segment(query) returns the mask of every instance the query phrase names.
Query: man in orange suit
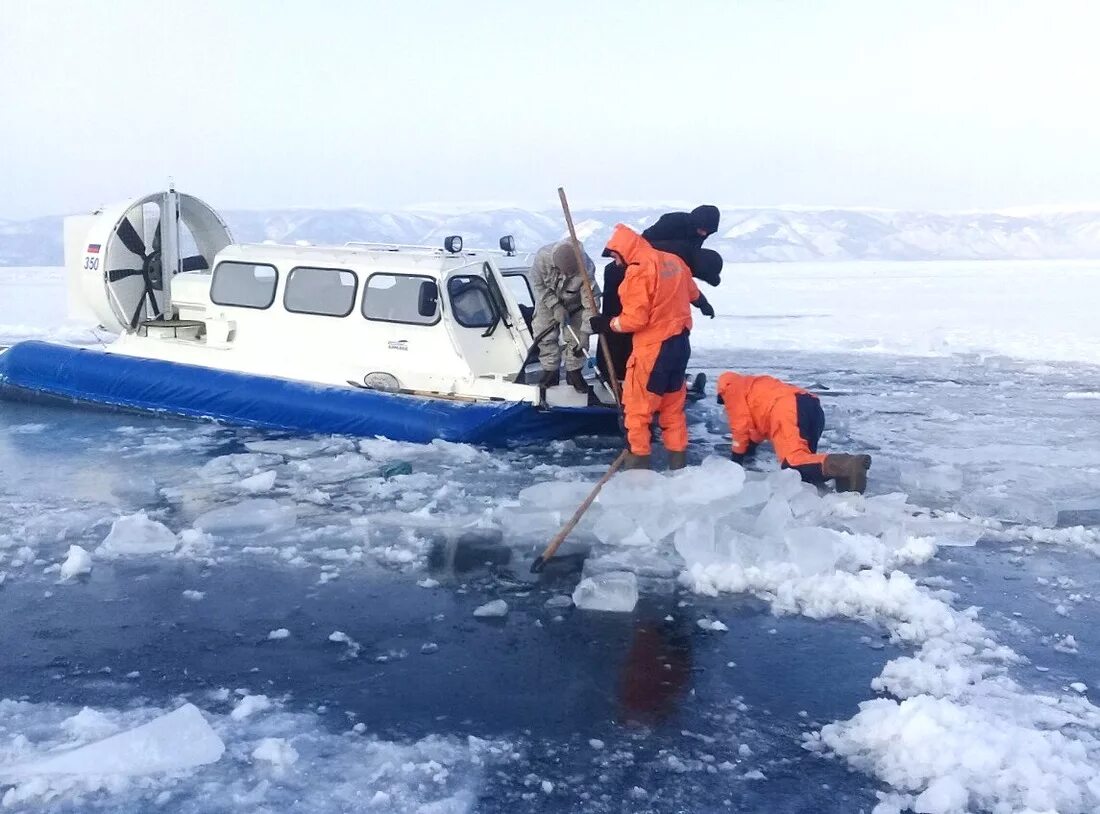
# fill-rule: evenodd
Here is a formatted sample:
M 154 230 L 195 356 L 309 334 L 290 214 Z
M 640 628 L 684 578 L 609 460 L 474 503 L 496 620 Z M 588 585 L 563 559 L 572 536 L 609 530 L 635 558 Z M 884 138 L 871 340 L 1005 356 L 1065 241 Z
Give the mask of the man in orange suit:
M 618 224 L 603 252 L 626 270 L 619 291 L 623 311 L 615 317 L 597 316 L 590 320 L 594 333 L 633 334 L 633 348 L 627 367 L 622 391 L 629 455 L 623 468 L 646 468 L 650 466 L 652 420 L 656 414 L 662 430 L 662 440 L 669 453 L 669 470 L 685 467 L 688 436 L 684 408 L 686 396 L 685 374 L 690 354 L 691 305 L 702 297 L 687 264 L 676 255 L 656 250 L 638 234 L 623 224 Z
M 757 444 L 765 440 L 770 440 L 782 466 L 796 469 L 805 482 L 821 485 L 828 480 L 834 480 L 837 491 L 865 492 L 866 473 L 871 463 L 871 456 L 863 454 L 818 454 L 818 443 L 824 428 L 824 415 L 817 397 L 803 389 L 768 376 L 747 376 L 730 371 L 722 374 L 718 381 L 718 401 L 725 407 L 733 437 L 732 458 L 739 463 L 754 452 Z

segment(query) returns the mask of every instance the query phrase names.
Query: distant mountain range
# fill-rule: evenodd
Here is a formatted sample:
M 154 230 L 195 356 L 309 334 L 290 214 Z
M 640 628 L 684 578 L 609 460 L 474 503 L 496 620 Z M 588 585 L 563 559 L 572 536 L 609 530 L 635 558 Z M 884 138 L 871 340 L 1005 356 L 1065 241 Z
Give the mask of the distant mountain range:
M 1024 213 L 947 213 L 850 209 L 724 208 L 719 233 L 707 242 L 729 261 L 777 261 L 1100 258 L 1100 212 L 1073 211 Z M 500 235 L 513 234 L 520 251 L 532 250 L 565 234 L 561 212 L 506 208 L 454 212 L 410 210 L 376 211 L 348 207 L 344 209 L 294 209 L 229 211 L 222 213 L 238 242 L 276 241 L 339 244 L 352 240 L 437 245 L 446 235 L 461 234 L 469 247 L 496 247 Z M 62 217 L 54 216 L 22 221 L 0 221 L 0 266 L 54 266 L 63 264 Z M 642 228 L 656 219 L 667 207 L 579 207 L 574 213 L 579 234 L 596 257 L 614 225 L 619 222 Z

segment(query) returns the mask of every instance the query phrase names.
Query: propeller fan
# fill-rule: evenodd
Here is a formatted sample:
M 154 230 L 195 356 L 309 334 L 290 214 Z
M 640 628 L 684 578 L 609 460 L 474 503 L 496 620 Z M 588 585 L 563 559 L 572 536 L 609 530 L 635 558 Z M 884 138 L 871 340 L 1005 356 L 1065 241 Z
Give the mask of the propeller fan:
M 163 316 L 160 307 L 157 302 L 155 292 L 164 290 L 164 272 L 161 242 L 161 221 L 159 216 L 149 249 L 128 215 L 118 225 L 115 234 L 126 248 L 134 255 L 141 259 L 141 268 L 129 268 L 109 269 L 106 274 L 108 282 L 112 283 L 135 276 L 142 276 L 144 287 L 130 320 L 130 327 L 136 329 L 147 302 L 154 313 L 154 319 Z M 180 262 L 180 271 L 195 271 L 209 268 L 209 264 L 202 254 L 182 258 Z

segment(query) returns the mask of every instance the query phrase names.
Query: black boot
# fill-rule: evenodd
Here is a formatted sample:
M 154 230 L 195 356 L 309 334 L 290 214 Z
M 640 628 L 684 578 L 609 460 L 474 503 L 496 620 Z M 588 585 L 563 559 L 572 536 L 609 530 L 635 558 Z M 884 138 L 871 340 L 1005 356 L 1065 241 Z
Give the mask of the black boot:
M 632 452 L 628 452 L 622 468 L 625 470 L 636 469 L 651 469 L 651 460 L 649 455 L 636 455 Z
M 582 371 L 579 369 L 575 370 L 566 370 L 566 382 L 574 388 L 577 392 L 586 393 L 590 390 L 587 382 L 584 378 Z
M 545 370 L 538 382 L 538 386 L 544 388 L 555 387 L 560 384 L 560 371 L 556 369 L 554 370 Z
M 670 451 L 668 454 L 668 470 L 673 471 L 685 468 L 687 464 L 686 451 Z

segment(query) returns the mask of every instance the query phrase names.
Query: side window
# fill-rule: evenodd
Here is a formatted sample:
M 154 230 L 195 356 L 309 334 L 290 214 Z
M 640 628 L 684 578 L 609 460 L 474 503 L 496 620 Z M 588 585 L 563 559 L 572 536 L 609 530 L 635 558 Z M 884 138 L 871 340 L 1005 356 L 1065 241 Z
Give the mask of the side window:
M 276 268 L 270 265 L 226 261 L 218 264 L 214 270 L 211 288 L 211 301 L 219 305 L 266 309 L 274 302 L 278 276 Z
M 521 272 L 514 272 L 512 273 L 504 273 L 503 276 L 506 285 L 518 304 L 528 307 L 534 307 L 534 299 L 532 290 L 526 275 Z
M 347 316 L 353 310 L 359 280 L 353 272 L 345 270 L 309 267 L 296 267 L 288 273 L 284 294 L 284 306 L 289 312 L 342 317 Z
M 372 320 L 431 326 L 440 320 L 438 285 L 434 279 L 422 276 L 375 273 L 370 276 L 366 282 L 361 312 L 365 318 Z
M 496 314 L 491 301 L 488 286 L 483 277 L 470 275 L 455 275 L 448 279 L 447 288 L 453 314 L 456 320 L 461 326 L 471 328 L 488 328 L 496 322 Z

